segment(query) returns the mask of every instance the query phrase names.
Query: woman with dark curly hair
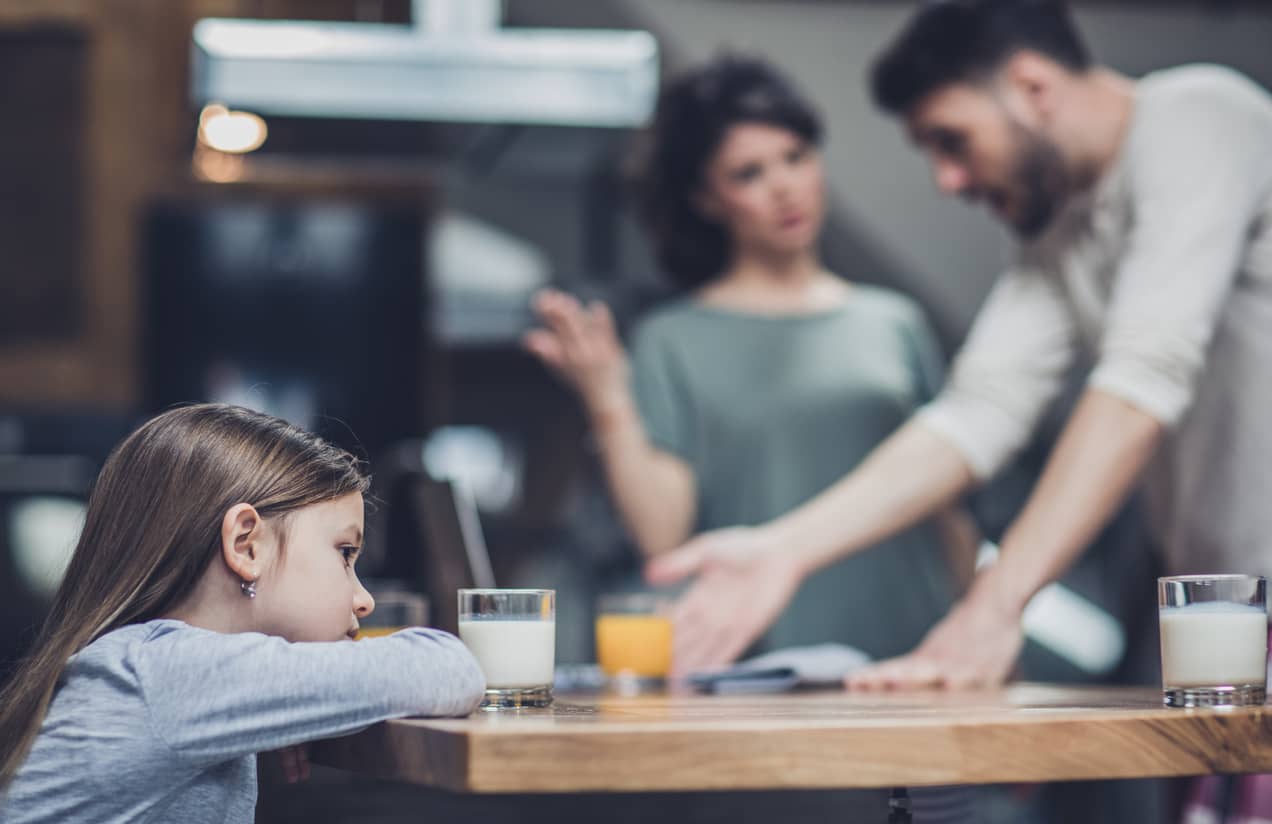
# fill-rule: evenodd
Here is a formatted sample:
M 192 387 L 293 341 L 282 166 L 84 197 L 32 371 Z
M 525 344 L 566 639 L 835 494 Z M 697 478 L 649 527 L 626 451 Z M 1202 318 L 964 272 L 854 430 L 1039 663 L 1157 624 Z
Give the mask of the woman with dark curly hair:
M 737 524 L 757 524 L 799 505 L 849 471 L 937 390 L 943 362 L 923 313 L 913 301 L 892 291 L 852 283 L 824 268 L 816 248 L 826 206 L 819 116 L 783 76 L 762 60 L 730 56 L 707 63 L 672 80 L 661 95 L 640 174 L 640 210 L 664 268 L 685 294 L 642 321 L 633 338 L 630 364 L 606 306 L 547 291 L 535 300 L 544 327 L 528 334 L 525 345 L 577 391 L 585 404 L 620 513 L 647 559 L 676 547 L 697 531 Z M 935 522 L 888 540 L 889 549 L 856 555 L 809 578 L 764 641 L 771 647 L 839 640 L 883 658 L 909 650 L 951 604 L 955 588 Z M 677 650 L 678 659 L 724 665 L 743 650 Z M 763 611 L 765 603 L 720 606 Z

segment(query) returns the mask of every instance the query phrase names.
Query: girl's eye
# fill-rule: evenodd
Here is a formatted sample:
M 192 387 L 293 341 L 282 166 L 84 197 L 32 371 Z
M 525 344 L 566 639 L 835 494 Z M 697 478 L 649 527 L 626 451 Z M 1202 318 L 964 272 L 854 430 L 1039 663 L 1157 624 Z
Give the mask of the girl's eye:
M 359 551 L 359 547 L 351 545 L 344 545 L 339 547 L 346 566 L 351 566 L 357 556 Z
M 808 155 L 808 147 L 802 146 L 792 150 L 786 155 L 787 164 L 794 165 L 801 163 Z

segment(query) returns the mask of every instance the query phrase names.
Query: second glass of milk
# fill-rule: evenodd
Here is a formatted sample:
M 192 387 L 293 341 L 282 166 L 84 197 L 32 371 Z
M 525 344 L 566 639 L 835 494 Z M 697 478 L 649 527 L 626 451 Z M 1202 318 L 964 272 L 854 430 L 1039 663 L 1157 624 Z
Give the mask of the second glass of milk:
M 1265 702 L 1268 641 L 1268 623 L 1265 578 L 1245 575 L 1190 575 L 1158 579 L 1160 628 L 1164 703 L 1168 706 L 1185 707 L 1261 705 Z

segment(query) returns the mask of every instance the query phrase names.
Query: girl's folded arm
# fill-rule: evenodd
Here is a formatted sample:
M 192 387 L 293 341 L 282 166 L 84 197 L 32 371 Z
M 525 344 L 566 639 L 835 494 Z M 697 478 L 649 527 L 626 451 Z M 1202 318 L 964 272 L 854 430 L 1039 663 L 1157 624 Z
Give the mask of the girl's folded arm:
M 201 630 L 160 628 L 136 648 L 134 666 L 156 733 L 181 757 L 204 765 L 321 738 L 344 735 L 385 719 L 413 715 L 451 716 L 468 714 L 480 704 L 485 682 L 476 660 L 455 637 L 437 630 L 412 628 L 384 638 L 324 643 L 295 643 L 258 633 L 224 634 Z

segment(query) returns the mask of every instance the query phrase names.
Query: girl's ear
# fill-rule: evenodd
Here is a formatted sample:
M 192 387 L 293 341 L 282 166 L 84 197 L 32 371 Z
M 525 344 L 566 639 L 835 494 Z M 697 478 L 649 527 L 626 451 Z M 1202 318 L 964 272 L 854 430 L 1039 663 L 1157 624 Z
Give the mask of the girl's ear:
M 243 582 L 254 582 L 259 578 L 264 568 L 264 522 L 254 507 L 246 503 L 239 503 L 228 509 L 221 524 L 222 556 L 227 565 Z

